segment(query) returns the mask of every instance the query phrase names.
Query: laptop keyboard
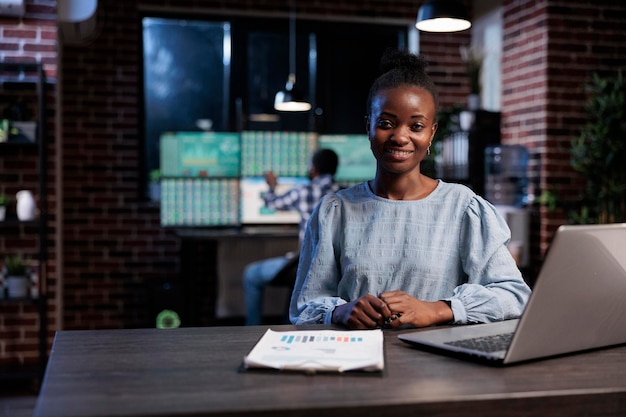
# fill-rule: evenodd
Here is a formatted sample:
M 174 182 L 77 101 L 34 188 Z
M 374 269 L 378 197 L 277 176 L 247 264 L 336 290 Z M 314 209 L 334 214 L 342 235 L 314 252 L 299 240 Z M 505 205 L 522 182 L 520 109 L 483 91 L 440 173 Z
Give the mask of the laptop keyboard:
M 507 350 L 514 333 L 509 333 L 465 339 L 456 341 L 448 342 L 446 344 L 458 347 L 486 352 L 493 352 Z

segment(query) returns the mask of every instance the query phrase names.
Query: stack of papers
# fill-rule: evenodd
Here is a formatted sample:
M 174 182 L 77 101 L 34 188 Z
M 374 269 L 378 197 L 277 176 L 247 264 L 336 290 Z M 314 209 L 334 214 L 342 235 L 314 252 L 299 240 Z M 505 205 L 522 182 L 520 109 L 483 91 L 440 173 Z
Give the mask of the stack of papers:
M 266 368 L 309 372 L 382 371 L 384 367 L 383 338 L 382 330 L 344 331 L 327 330 L 309 331 L 297 331 L 277 332 L 269 329 L 244 359 L 244 367 L 249 368 Z

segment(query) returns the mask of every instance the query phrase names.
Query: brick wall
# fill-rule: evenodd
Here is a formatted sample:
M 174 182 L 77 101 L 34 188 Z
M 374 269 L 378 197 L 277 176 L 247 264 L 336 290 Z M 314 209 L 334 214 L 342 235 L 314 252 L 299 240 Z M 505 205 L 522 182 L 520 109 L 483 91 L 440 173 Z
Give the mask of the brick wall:
M 63 74 L 61 86 L 62 139 L 50 145 L 52 154 L 62 154 L 61 189 L 63 212 L 58 216 L 63 236 L 62 305 L 52 304 L 51 309 L 61 308 L 63 317 L 62 327 L 69 329 L 138 327 L 146 325 L 149 286 L 167 279 L 176 279 L 180 272 L 178 257 L 180 242 L 173 235 L 159 228 L 158 209 L 140 198 L 140 170 L 142 146 L 138 109 L 139 99 L 139 10 L 178 11 L 199 15 L 210 12 L 263 13 L 286 16 L 289 11 L 289 1 L 217 0 L 99 0 L 100 35 L 87 46 L 63 46 L 59 70 Z M 567 165 L 567 156 L 562 147 L 577 133 L 584 122 L 581 85 L 594 67 L 607 70 L 624 65 L 624 15 L 626 6 L 617 1 L 591 1 L 503 0 L 504 11 L 503 114 L 503 138 L 506 143 L 522 143 L 532 150 L 538 188 L 557 183 L 565 192 L 576 183 Z M 420 48 L 432 64 L 429 69 L 440 89 L 442 105 L 464 104 L 469 90 L 458 50 L 459 44 L 469 43 L 467 32 L 455 34 L 421 34 Z M 415 1 L 320 0 L 315 2 L 298 2 L 298 11 L 300 15 L 413 21 L 418 7 Z M 540 259 L 555 227 L 563 219 L 537 208 L 533 222 L 533 233 L 542 243 L 535 256 Z M 17 28 L 49 28 L 52 23 L 39 12 L 37 18 L 9 22 Z M 0 324 L 4 340 L 31 323 L 29 317 L 20 317 L 13 327 Z M 4 37 L 5 20 L 1 20 L 0 52 L 4 60 L 16 47 Z M 31 0 L 28 11 L 52 5 L 53 1 Z M 50 74 L 55 74 L 54 58 L 40 52 Z M 31 345 L 19 348 L 22 356 L 32 356 Z M 15 55 L 27 58 L 34 48 L 28 47 Z M 50 260 L 56 259 L 53 247 Z
M 616 0 L 585 1 L 529 0 L 508 0 L 503 2 L 504 10 L 502 139 L 504 143 L 525 145 L 531 153 L 531 174 L 537 187 L 534 191 L 537 195 L 543 190 L 550 190 L 563 197 L 576 195 L 579 179 L 570 167 L 568 150 L 571 140 L 577 137 L 586 122 L 586 116 L 583 109 L 585 98 L 583 84 L 590 81 L 592 72 L 597 71 L 606 75 L 626 66 L 626 4 Z M 540 244 L 533 248 L 534 265 L 539 265 L 557 227 L 565 222 L 562 211 L 550 212 L 544 207 L 535 207 L 533 214 L 532 240 Z

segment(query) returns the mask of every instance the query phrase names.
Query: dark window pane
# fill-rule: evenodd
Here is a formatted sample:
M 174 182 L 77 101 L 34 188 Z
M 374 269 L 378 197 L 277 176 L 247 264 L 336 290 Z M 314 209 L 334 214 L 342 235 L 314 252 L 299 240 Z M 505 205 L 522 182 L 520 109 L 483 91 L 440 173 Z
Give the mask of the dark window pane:
M 147 171 L 159 167 L 159 136 L 164 132 L 177 131 L 196 131 L 203 130 L 208 126 L 202 122 L 210 121 L 211 129 L 218 131 L 227 130 L 228 116 L 228 73 L 229 63 L 226 58 L 230 57 L 230 51 L 225 51 L 229 37 L 229 24 L 222 22 L 206 22 L 183 20 L 151 18 L 143 18 L 144 99 L 146 158 Z

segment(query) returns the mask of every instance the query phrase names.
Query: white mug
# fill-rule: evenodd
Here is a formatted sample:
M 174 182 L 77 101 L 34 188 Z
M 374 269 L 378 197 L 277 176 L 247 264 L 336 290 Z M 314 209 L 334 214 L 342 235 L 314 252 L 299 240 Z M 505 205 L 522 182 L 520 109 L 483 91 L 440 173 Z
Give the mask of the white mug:
M 22 190 L 17 192 L 16 196 L 17 198 L 17 216 L 19 220 L 24 221 L 34 220 L 36 216 L 36 205 L 34 197 L 31 191 L 27 190 Z

